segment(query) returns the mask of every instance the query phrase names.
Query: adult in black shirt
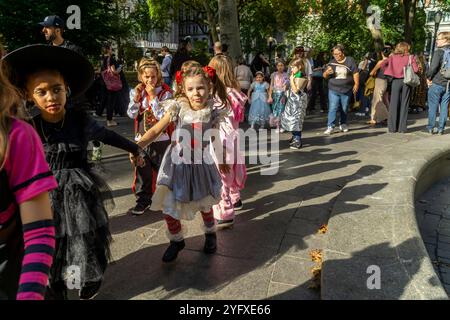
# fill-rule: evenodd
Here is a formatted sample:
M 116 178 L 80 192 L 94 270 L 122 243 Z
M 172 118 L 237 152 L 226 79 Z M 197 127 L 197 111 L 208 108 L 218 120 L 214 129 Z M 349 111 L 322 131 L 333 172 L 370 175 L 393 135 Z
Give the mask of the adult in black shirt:
M 52 16 L 47 16 L 42 23 L 38 23 L 43 27 L 42 32 L 49 44 L 54 46 L 58 46 L 70 49 L 82 55 L 84 55 L 80 47 L 67 40 L 63 39 L 63 34 L 65 25 L 64 21 L 58 16 L 54 15 Z
M 340 121 L 340 130 L 344 132 L 348 132 L 347 119 L 347 115 L 349 104 L 352 96 L 357 94 L 359 86 L 359 70 L 353 58 L 345 56 L 344 47 L 341 45 L 337 45 L 332 49 L 333 57 L 323 75 L 325 79 L 329 79 L 328 83 L 329 95 L 329 108 L 327 129 L 324 133 L 328 135 L 332 133 L 335 126 L 338 108 L 341 106 Z
M 250 68 L 254 77 L 256 76 L 256 72 L 261 71 L 259 72 L 263 72 L 263 74 L 267 76 L 269 73 L 269 62 L 264 56 L 262 52 L 258 52 L 255 57 L 251 63 Z
M 190 52 L 192 51 L 192 46 L 189 40 L 182 40 L 179 44 L 179 46 L 174 56 L 173 57 L 172 62 L 170 68 L 170 74 L 173 81 L 175 77 L 175 73 L 180 70 L 183 63 L 192 59 L 191 58 Z

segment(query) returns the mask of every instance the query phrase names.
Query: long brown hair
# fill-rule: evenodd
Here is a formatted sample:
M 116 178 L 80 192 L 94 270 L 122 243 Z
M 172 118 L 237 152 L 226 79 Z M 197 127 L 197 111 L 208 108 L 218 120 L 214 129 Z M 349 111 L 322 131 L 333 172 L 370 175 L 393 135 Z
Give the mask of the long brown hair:
M 191 60 L 190 66 L 186 68 L 181 70 L 182 81 L 181 86 L 181 90 L 176 92 L 176 98 L 181 97 L 186 97 L 185 92 L 183 88 L 184 84 L 186 78 L 195 76 L 200 75 L 205 79 L 212 90 L 212 95 L 217 97 L 223 102 L 227 101 L 227 93 L 226 88 L 217 76 L 217 74 L 212 80 L 208 73 L 203 69 L 199 63 L 194 62 L 194 64 Z
M 222 82 L 226 87 L 233 88 L 240 91 L 240 85 L 235 76 L 233 70 L 233 63 L 230 57 L 223 55 L 215 55 L 209 63 L 209 66 L 215 69 L 217 76 Z
M 182 65 L 180 71 L 182 75 L 193 66 L 201 67 L 201 64 L 196 61 L 192 60 L 187 60 L 189 61 L 185 61 Z M 183 83 L 181 82 L 175 81 L 176 84 L 175 97 L 182 96 L 184 96 L 183 91 Z
M 306 59 L 302 58 L 297 58 L 299 59 L 294 59 L 294 60 L 290 62 L 289 66 L 292 67 L 297 67 L 302 74 L 305 74 L 306 68 Z
M 6 75 L 6 67 L 4 64 L 3 60 L 0 60 L 0 168 L 2 168 L 6 159 L 7 152 L 8 148 L 8 138 L 9 132 L 11 128 L 11 123 L 12 117 L 23 118 L 23 113 L 21 107 L 21 100 L 19 94 L 16 89 L 12 86 L 8 79 Z M 0 51 L 3 50 L 0 43 Z

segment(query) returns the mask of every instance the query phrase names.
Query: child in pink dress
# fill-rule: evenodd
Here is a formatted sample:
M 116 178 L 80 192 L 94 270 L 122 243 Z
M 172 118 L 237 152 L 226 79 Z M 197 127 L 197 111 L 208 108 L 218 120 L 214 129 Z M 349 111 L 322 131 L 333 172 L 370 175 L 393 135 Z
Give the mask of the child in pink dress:
M 246 173 L 245 158 L 243 154 L 240 150 L 239 140 L 239 123 L 244 120 L 244 112 L 245 104 L 248 98 L 245 94 L 241 92 L 239 83 L 235 77 L 233 71 L 231 59 L 224 55 L 217 55 L 210 61 L 209 66 L 215 69 L 217 73 L 217 81 L 221 81 L 227 89 L 227 104 L 231 107 L 224 121 L 220 126 L 220 133 L 221 139 L 226 148 L 226 155 L 227 163 L 230 164 L 230 172 L 225 174 L 221 173 L 222 183 L 221 200 L 219 204 L 213 206 L 214 216 L 217 220 L 217 227 L 223 227 L 232 226 L 234 223 L 235 210 L 242 209 L 242 202 L 240 198 L 240 192 L 244 187 L 247 175 Z M 223 105 L 219 100 L 217 105 Z

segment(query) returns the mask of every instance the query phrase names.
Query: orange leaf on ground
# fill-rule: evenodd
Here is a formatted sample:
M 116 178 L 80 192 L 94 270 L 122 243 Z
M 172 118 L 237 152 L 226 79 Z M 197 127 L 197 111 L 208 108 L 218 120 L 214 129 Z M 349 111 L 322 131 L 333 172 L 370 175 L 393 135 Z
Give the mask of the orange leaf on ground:
M 309 256 L 310 255 L 313 262 L 316 262 L 321 263 L 322 261 L 322 250 L 318 249 L 314 249 L 309 252 Z
M 318 233 L 323 234 L 325 234 L 328 230 L 328 226 L 325 224 L 323 225 L 319 228 Z

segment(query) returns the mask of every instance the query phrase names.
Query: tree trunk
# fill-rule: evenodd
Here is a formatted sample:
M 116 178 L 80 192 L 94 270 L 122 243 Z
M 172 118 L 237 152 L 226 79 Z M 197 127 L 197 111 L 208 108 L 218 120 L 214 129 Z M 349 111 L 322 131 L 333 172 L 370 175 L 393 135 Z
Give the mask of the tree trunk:
M 208 24 L 209 28 L 209 32 L 213 43 L 219 41 L 219 37 L 217 31 L 217 22 L 215 16 L 215 15 L 208 2 L 208 0 L 204 0 L 203 3 L 207 17 Z
M 228 55 L 236 62 L 239 57 L 241 56 L 242 52 L 240 40 L 240 34 L 239 30 L 237 9 L 235 0 L 218 0 L 219 8 L 219 17 L 220 35 L 220 39 L 222 43 L 226 43 L 229 47 Z
M 415 11 L 417 4 L 417 0 L 403 0 L 404 7 L 405 21 L 404 37 L 406 42 L 407 42 L 412 45 L 413 35 L 413 24 L 415 16 Z

